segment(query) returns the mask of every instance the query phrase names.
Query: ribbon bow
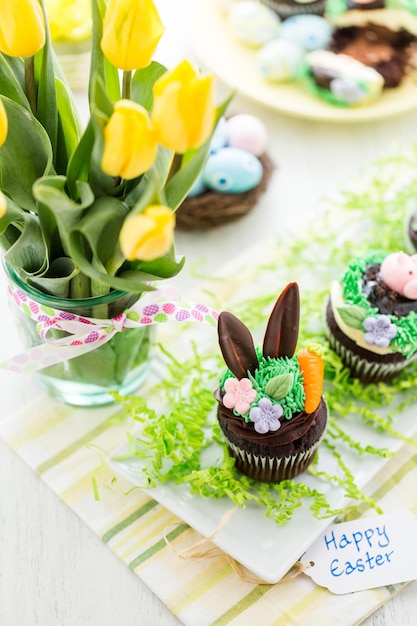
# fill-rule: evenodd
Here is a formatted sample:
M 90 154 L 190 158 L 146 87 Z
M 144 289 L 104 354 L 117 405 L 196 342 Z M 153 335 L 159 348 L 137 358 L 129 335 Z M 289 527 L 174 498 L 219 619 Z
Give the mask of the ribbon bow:
M 9 285 L 9 293 L 15 303 L 23 313 L 36 322 L 36 327 L 40 340 L 39 344 L 1 364 L 0 368 L 21 373 L 32 373 L 49 366 L 81 355 L 93 350 L 107 342 L 118 332 L 123 332 L 125 328 L 136 328 L 173 321 L 178 322 L 190 321 L 209 324 L 213 326 L 217 325 L 218 313 L 205 305 L 179 301 L 177 291 L 171 286 L 148 293 L 130 308 L 111 319 L 102 319 L 83 317 L 76 314 L 47 307 L 32 300 L 24 292 L 13 285 Z M 52 330 L 64 332 L 65 336 L 58 338 L 50 336 Z M 166 296 L 170 296 L 170 300 L 164 300 Z

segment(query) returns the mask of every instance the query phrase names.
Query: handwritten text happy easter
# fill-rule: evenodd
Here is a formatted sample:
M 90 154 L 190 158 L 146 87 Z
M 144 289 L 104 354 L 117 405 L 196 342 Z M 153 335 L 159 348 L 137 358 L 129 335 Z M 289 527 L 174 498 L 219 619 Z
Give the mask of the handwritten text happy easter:
M 392 562 L 394 550 L 390 550 L 390 540 L 385 525 L 382 526 L 370 527 L 364 530 L 340 535 L 336 534 L 334 529 L 323 537 L 327 551 L 333 552 L 335 556 L 330 563 L 330 571 L 332 576 L 338 577 L 355 573 L 365 573 L 385 565 Z M 344 558 L 343 550 L 346 554 L 351 560 Z M 353 551 L 355 556 L 347 555 Z

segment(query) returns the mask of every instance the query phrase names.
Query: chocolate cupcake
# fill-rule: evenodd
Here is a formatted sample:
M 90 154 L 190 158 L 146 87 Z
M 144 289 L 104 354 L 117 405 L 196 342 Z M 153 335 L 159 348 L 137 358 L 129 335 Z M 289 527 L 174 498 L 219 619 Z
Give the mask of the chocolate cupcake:
M 230 312 L 220 313 L 218 326 L 219 344 L 228 369 L 221 379 L 219 387 L 215 394 L 218 404 L 217 417 L 231 456 L 235 458 L 237 468 L 251 478 L 265 482 L 276 482 L 295 477 L 305 470 L 313 460 L 324 432 L 327 421 L 327 406 L 322 396 L 322 387 L 324 367 L 319 348 L 312 345 L 294 355 L 298 334 L 300 307 L 298 285 L 290 282 L 278 298 L 268 322 L 262 349 L 255 348 L 251 334 L 245 325 Z
M 390 381 L 402 371 L 417 355 L 417 255 L 410 256 L 402 252 L 387 255 L 381 251 L 368 256 L 354 259 L 340 280 L 333 283 L 326 311 L 327 331 L 330 346 L 338 354 L 353 376 L 365 384 Z

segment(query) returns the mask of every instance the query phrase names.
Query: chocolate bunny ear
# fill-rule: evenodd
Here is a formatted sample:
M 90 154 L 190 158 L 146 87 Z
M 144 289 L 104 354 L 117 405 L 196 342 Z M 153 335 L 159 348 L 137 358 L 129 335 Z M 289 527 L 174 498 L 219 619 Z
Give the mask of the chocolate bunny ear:
M 226 364 L 230 370 L 239 380 L 248 376 L 248 372 L 253 374 L 258 366 L 258 360 L 254 345 L 253 339 L 249 330 L 240 320 L 231 313 L 227 312 L 223 312 L 219 314 L 218 325 L 218 331 L 219 343 L 222 354 Z
M 284 289 L 280 295 L 269 318 L 263 345 L 263 356 L 266 358 L 292 357 L 295 351 L 298 338 L 300 310 L 300 303 L 298 283 L 289 283 Z

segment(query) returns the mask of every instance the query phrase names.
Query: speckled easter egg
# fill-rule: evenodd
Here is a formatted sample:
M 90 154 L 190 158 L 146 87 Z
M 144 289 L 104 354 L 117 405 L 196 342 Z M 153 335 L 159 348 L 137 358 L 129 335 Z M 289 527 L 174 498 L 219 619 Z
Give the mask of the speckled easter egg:
M 256 156 L 260 156 L 266 151 L 268 142 L 268 135 L 267 130 L 263 122 L 258 118 L 249 114 L 239 114 L 230 118 L 227 122 L 225 129 L 227 146 L 237 148 L 248 151 Z
M 318 49 L 326 48 L 330 42 L 333 28 L 331 24 L 324 18 L 320 16 L 311 14 L 293 16 L 283 22 L 279 32 L 279 37 L 295 43 L 308 52 Z
M 227 126 L 226 118 L 222 117 L 218 122 L 211 139 L 210 144 L 210 152 L 215 152 L 222 148 L 226 146 L 227 142 L 226 131 L 226 124 Z
M 230 147 L 226 147 L 214 154 L 210 155 L 205 166 L 203 176 L 205 184 L 212 190 L 229 194 L 246 192 L 255 187 L 260 182 L 263 172 L 263 168 L 261 162 L 252 154 L 246 151 L 236 148 Z
M 267 43 L 258 51 L 258 68 L 263 77 L 269 81 L 274 82 L 282 82 L 294 80 L 300 74 L 303 62 L 304 50 L 301 46 L 291 41 L 277 38 Z
M 277 15 L 267 7 L 253 0 L 244 0 L 231 8 L 228 15 L 228 19 L 232 33 L 238 40 L 248 45 L 255 47 L 259 47 L 277 35 L 280 27 L 280 21 Z

